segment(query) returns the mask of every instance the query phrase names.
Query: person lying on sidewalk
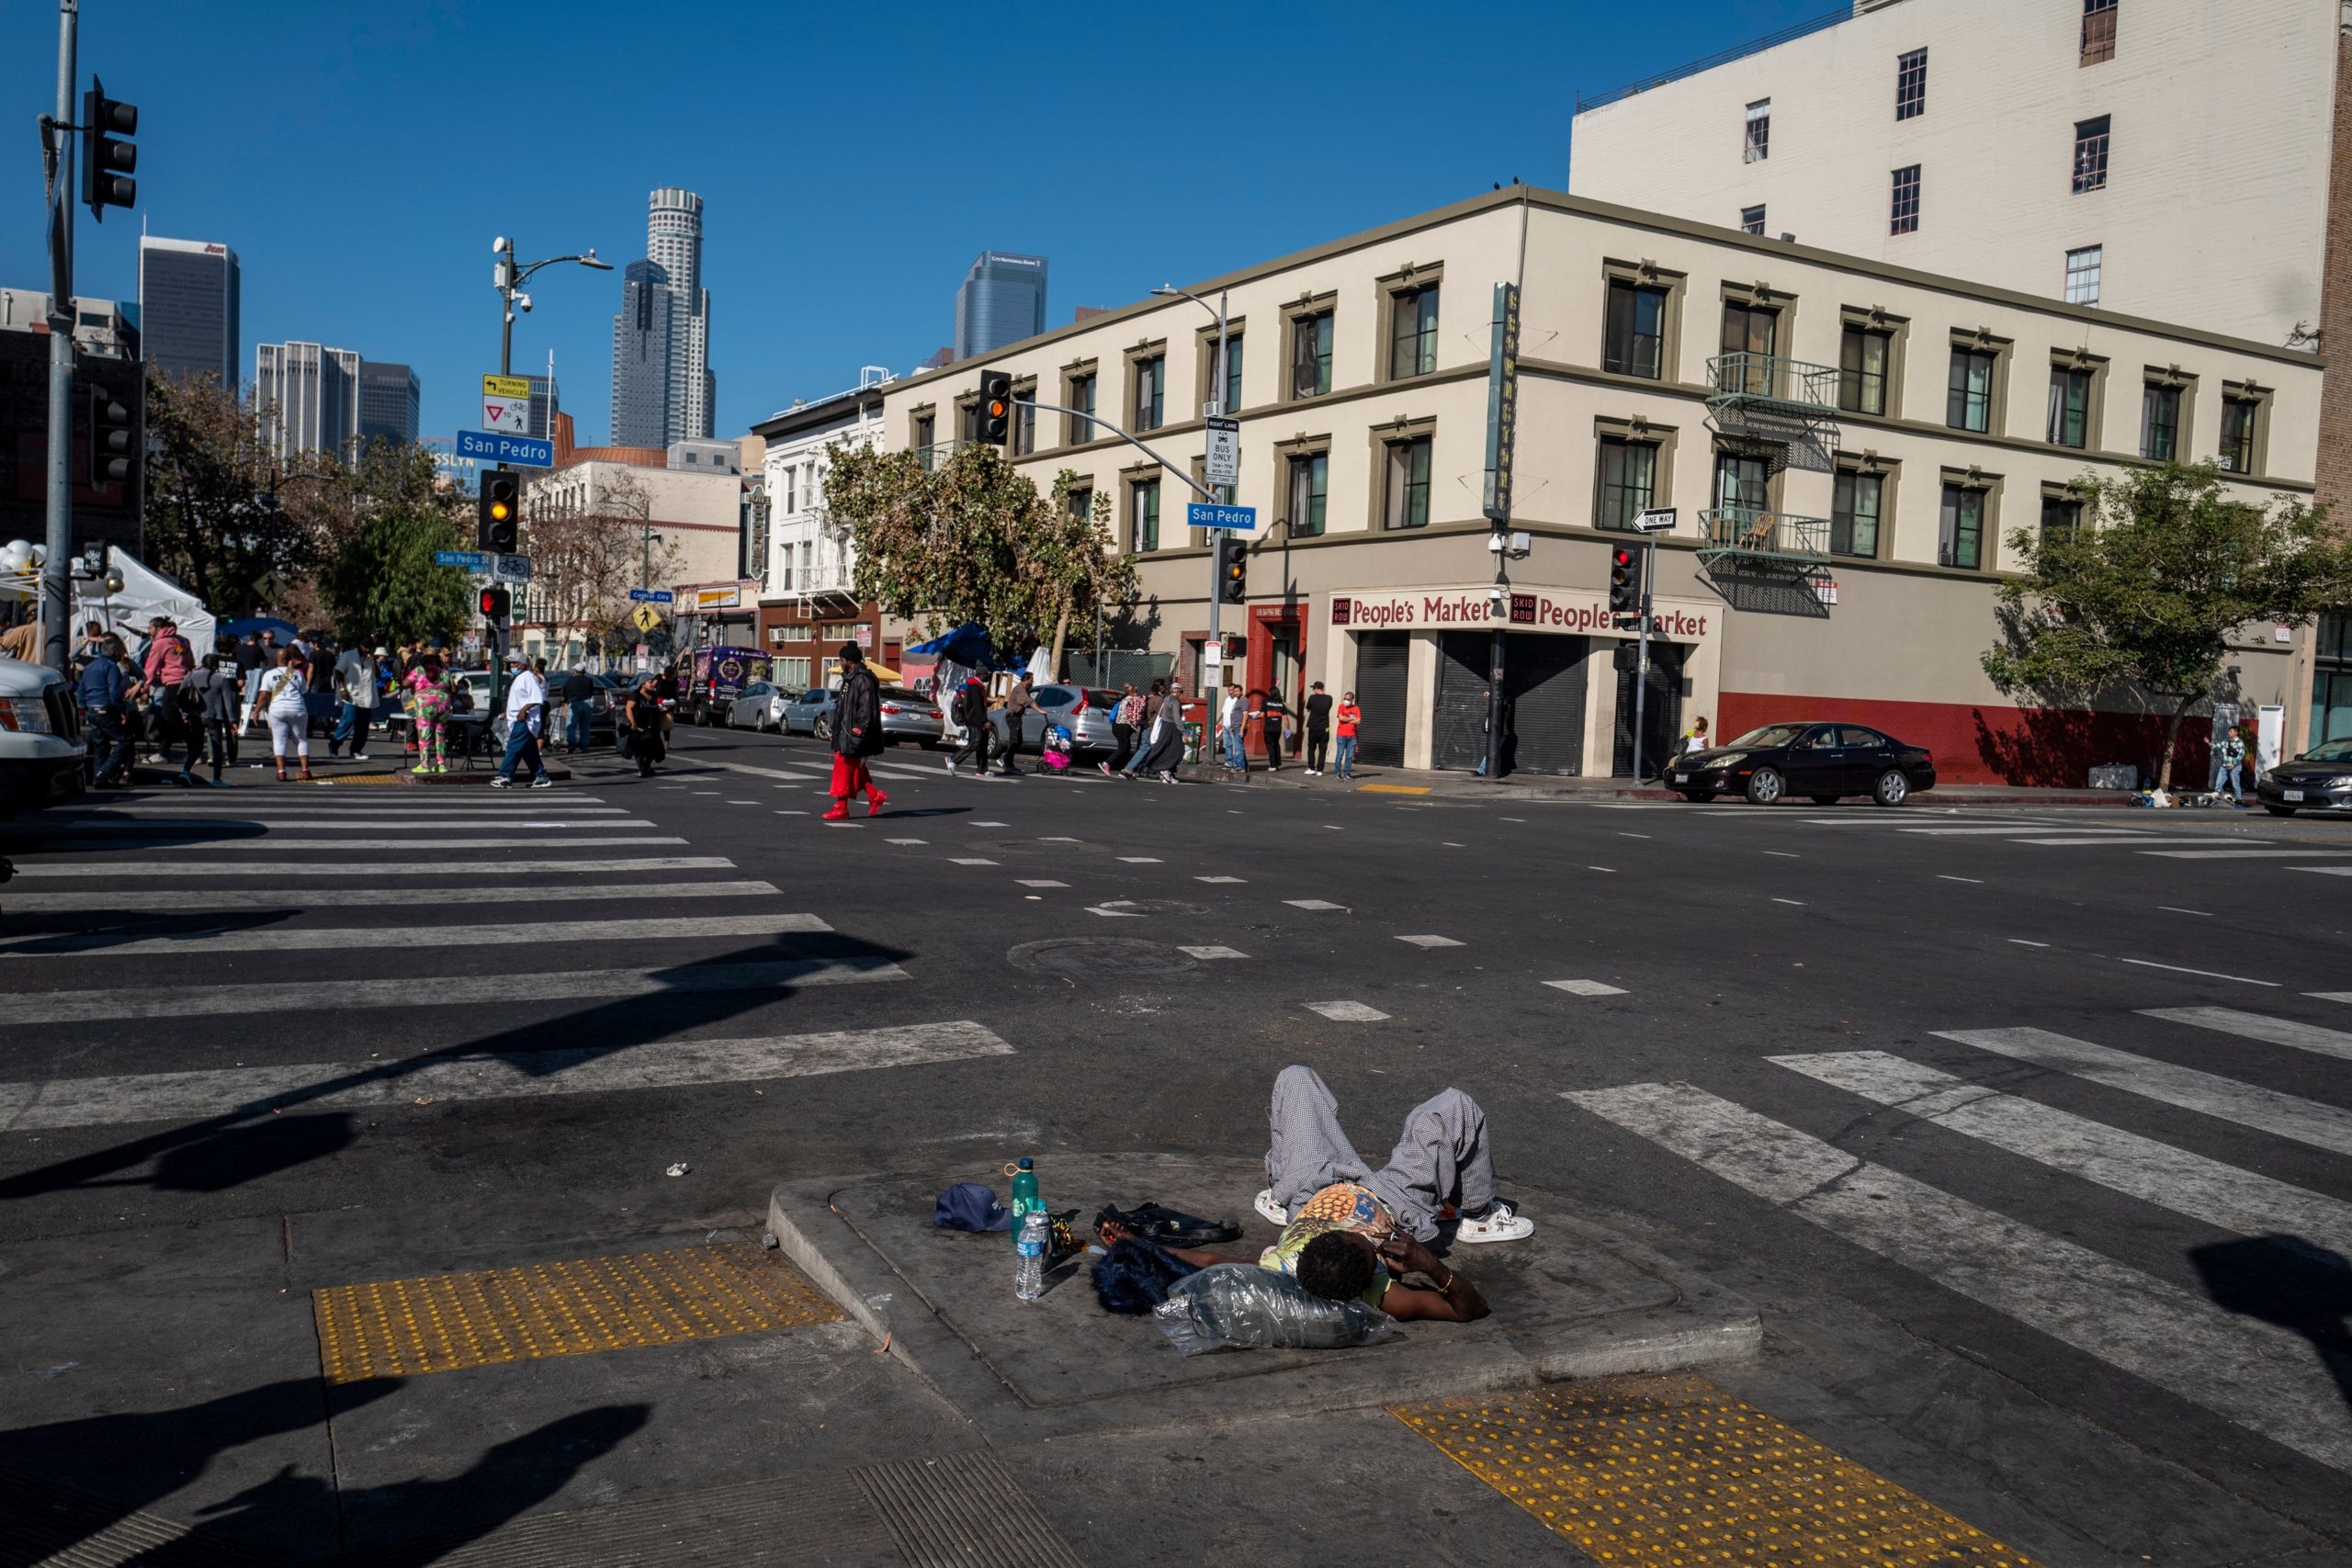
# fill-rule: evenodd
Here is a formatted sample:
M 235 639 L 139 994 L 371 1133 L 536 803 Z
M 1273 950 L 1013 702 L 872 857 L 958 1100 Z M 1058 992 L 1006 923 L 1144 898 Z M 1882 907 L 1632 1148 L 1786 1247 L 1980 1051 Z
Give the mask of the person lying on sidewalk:
M 1277 1076 L 1270 1111 L 1269 1188 L 1257 1194 L 1256 1208 L 1283 1233 L 1255 1261 L 1263 1269 L 1290 1274 L 1312 1293 L 1333 1302 L 1355 1299 L 1397 1319 L 1472 1322 L 1491 1311 L 1474 1285 L 1429 1250 L 1449 1206 L 1459 1215 L 1455 1243 L 1486 1244 L 1525 1239 L 1533 1224 L 1497 1198 L 1484 1111 L 1466 1093 L 1449 1088 L 1411 1111 L 1386 1167 L 1371 1172 L 1338 1125 L 1335 1096 L 1311 1068 L 1293 1065 Z M 1195 1267 L 1242 1261 L 1204 1250 L 1162 1247 L 1169 1255 Z M 1106 1223 L 1099 1232 L 1103 1244 L 1141 1237 L 1126 1227 Z M 1433 1288 L 1404 1285 L 1404 1275 L 1425 1277 Z

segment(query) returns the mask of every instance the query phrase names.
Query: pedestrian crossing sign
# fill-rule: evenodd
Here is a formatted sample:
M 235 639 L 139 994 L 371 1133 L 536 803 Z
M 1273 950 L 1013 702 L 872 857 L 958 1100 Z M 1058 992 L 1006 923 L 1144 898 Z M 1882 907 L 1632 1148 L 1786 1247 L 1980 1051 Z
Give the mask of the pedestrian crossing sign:
M 651 632 L 661 622 L 661 615 L 651 604 L 640 604 L 632 611 L 631 623 L 641 632 Z

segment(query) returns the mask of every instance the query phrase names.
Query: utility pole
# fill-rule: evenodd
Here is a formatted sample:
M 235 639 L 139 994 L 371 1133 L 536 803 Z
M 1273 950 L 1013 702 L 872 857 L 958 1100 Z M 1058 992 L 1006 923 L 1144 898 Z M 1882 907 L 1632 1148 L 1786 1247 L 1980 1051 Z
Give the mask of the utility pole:
M 40 614 L 44 628 L 44 662 L 62 674 L 67 667 L 70 609 L 69 577 L 72 545 L 72 498 L 70 483 L 70 433 L 74 355 L 73 288 L 74 192 L 74 91 L 77 72 L 78 0 L 59 0 L 59 44 L 54 118 L 44 128 L 50 142 L 49 243 L 51 269 L 50 371 L 45 516 L 46 562 L 41 570 Z
M 1632 748 L 1633 785 L 1638 790 L 1642 777 L 1643 750 L 1645 728 L 1645 705 L 1655 556 L 1655 534 L 1644 535 L 1635 673 L 1634 712 Z
M 1229 326 L 1227 291 L 1221 291 L 1217 304 L 1212 308 L 1204 299 L 1165 284 L 1151 291 L 1157 295 L 1185 298 L 1213 313 L 1217 324 L 1217 347 L 1212 395 L 1203 402 L 1204 418 L 1213 420 L 1227 415 L 1223 398 L 1228 382 Z M 1216 649 L 1218 684 L 1222 686 L 1224 676 L 1221 623 L 1223 548 L 1218 547 L 1210 551 L 1211 580 L 1208 595 L 1207 647 Z M 1204 499 L 1221 504 L 1222 497 L 1204 491 Z M 1204 431 L 1204 457 L 1213 434 Z M 1201 682 L 1205 696 L 1209 682 L 1204 676 Z M 1214 716 L 1216 698 L 1211 697 L 1210 711 Z

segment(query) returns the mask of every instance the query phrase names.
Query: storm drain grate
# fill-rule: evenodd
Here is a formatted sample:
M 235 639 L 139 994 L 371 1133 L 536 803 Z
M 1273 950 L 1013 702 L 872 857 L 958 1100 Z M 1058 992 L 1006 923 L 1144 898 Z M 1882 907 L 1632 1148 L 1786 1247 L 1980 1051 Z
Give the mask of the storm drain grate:
M 1606 1379 L 1507 1395 L 1393 1407 L 1391 1412 L 1457 1462 L 1600 1563 L 1654 1568 L 1770 1563 L 1870 1564 L 1876 1568 L 2036 1568 L 2034 1563 L 1938 1507 L 1692 1375 Z
M 313 1294 L 323 1374 L 330 1383 L 406 1376 L 519 1360 L 696 1340 L 840 1320 L 843 1314 L 791 1265 L 748 1241 L 319 1289 Z

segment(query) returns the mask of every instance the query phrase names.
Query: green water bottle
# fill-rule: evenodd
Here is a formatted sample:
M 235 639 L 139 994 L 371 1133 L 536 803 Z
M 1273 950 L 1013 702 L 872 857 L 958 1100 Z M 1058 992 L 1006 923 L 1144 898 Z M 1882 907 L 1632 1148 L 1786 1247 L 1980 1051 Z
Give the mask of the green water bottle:
M 1033 1157 L 1023 1156 L 1012 1178 L 1012 1234 L 1017 1246 L 1024 1216 L 1034 1211 L 1042 1212 L 1044 1208 Z

